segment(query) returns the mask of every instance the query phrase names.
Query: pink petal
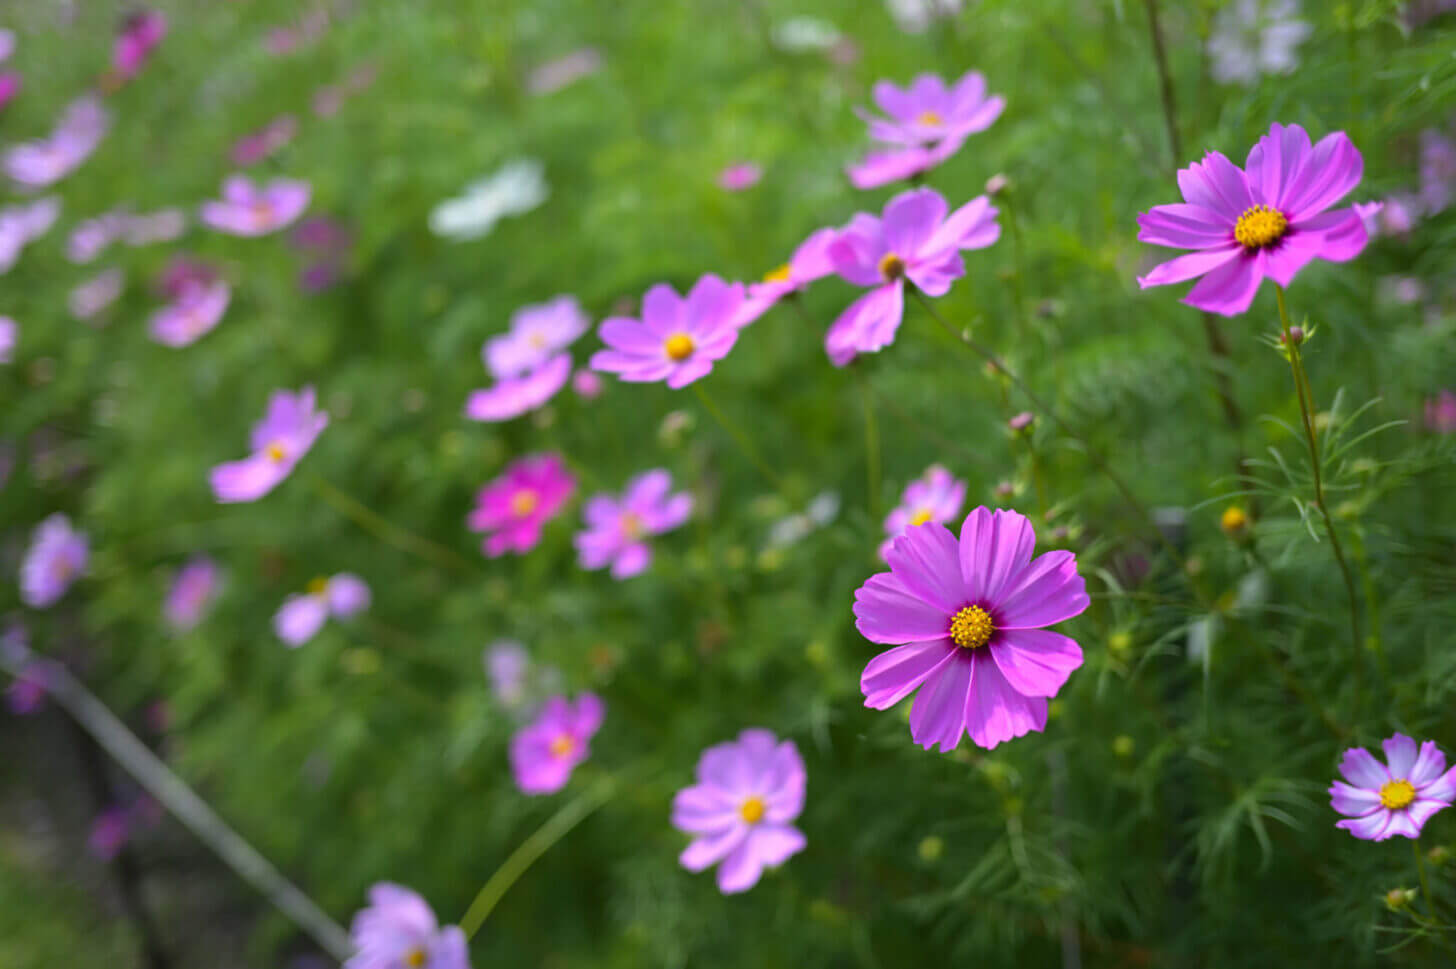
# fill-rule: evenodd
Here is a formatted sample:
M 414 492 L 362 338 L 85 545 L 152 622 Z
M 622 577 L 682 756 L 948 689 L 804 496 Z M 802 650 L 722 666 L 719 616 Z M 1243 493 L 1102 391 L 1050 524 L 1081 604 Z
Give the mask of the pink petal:
M 694 840 L 679 856 L 679 862 L 686 869 L 694 872 L 701 871 L 721 860 L 746 840 L 746 828 L 740 820 L 732 828 L 719 834 Z
M 953 750 L 958 744 L 965 729 L 967 701 L 972 685 L 973 658 L 966 655 L 953 655 L 945 664 L 938 668 L 917 695 L 911 709 L 910 724 L 913 741 L 927 750 L 938 743 L 943 753 Z
M 956 648 L 947 638 L 935 642 L 913 643 L 881 653 L 869 662 L 862 673 L 861 688 L 867 707 L 882 710 L 893 706 L 916 689 L 945 664 L 954 660 Z
M 834 366 L 844 366 L 860 352 L 875 352 L 892 342 L 903 317 L 903 285 L 897 281 L 871 290 L 848 307 L 832 325 L 825 338 L 825 350 Z
M 1384 840 L 1386 830 L 1392 818 L 1392 813 L 1383 809 L 1367 816 L 1351 819 L 1340 820 L 1336 823 L 1336 827 L 1349 831 L 1353 836 L 1366 840 Z
M 1027 697 L 1052 697 L 1057 693 L 1072 671 L 1083 664 L 1082 648 L 1073 640 L 1056 632 L 1040 629 L 1026 629 L 1003 632 L 994 638 L 988 647 L 997 666 L 1013 689 Z
M 1232 223 L 1222 219 L 1213 210 L 1186 203 L 1176 203 L 1157 206 L 1138 216 L 1139 240 L 1150 244 L 1189 249 L 1202 249 L 1226 247 L 1232 238 Z
M 752 829 L 749 835 L 749 839 L 763 866 L 774 867 L 782 864 L 795 854 L 803 850 L 806 844 L 805 836 L 797 828 L 787 825 L 761 824 Z
M 727 832 L 740 822 L 737 805 L 716 789 L 702 786 L 696 786 L 679 790 L 673 799 L 671 824 L 680 830 L 697 834 L 721 834 Z
M 686 303 L 669 284 L 661 283 L 651 287 L 643 297 L 641 313 L 643 322 L 654 333 L 660 336 L 666 336 L 684 327 L 686 322 L 683 318 Z
M 610 573 L 616 580 L 623 580 L 637 575 L 644 571 L 650 565 L 652 557 L 650 547 L 643 543 L 638 542 L 626 546 L 618 555 L 612 565 Z
M 964 717 L 967 729 L 973 741 L 979 746 L 990 750 L 1001 742 L 1019 737 L 1031 731 L 1044 729 L 1047 716 L 1047 702 L 1044 698 L 1023 696 L 1011 687 L 994 661 L 978 652 L 975 658 L 975 668 Z
M 1365 748 L 1349 748 L 1345 753 L 1339 766 L 1339 771 L 1349 783 L 1356 787 L 1375 790 L 1392 778 L 1384 766 Z
M 1297 238 L 1318 233 L 1319 245 L 1316 257 L 1329 261 L 1338 262 L 1348 261 L 1361 253 L 1369 241 L 1369 232 L 1361 212 L 1362 207 L 1368 212 L 1369 207 L 1357 203 L 1355 207 L 1328 211 L 1294 225 L 1295 234 L 1290 238 Z
M 763 865 L 762 859 L 754 848 L 751 838 L 746 838 L 723 861 L 718 870 L 717 881 L 720 890 L 725 894 L 733 894 L 745 891 L 754 886 L 761 876 Z
M 291 465 L 274 462 L 265 455 L 256 455 L 239 461 L 221 464 L 213 468 L 210 475 L 210 482 L 216 501 L 224 503 L 250 502 L 262 498 L 288 476 Z
M 1243 254 L 1242 246 L 1231 244 L 1225 248 L 1202 250 L 1180 256 L 1159 265 L 1146 275 L 1136 278 L 1140 288 L 1178 283 L 1208 273 L 1221 267 Z
M 623 353 L 657 356 L 663 352 L 663 339 L 636 320 L 620 317 L 612 317 L 603 321 L 598 331 L 598 335 L 604 344 Z
M 1427 821 L 1437 813 L 1450 806 L 1449 802 L 1420 798 L 1410 805 L 1406 812 L 1418 833 Z
M 959 546 L 953 535 L 945 526 L 935 522 L 927 522 L 910 528 L 892 544 L 887 559 L 893 574 L 911 594 L 940 609 L 944 616 L 952 615 L 968 602 L 968 591 L 961 574 Z
M 327 604 L 321 597 L 310 595 L 290 596 L 275 614 L 274 627 L 276 633 L 289 647 L 298 647 L 313 638 L 322 627 L 327 616 Z
M 1250 151 L 1245 166 L 1252 193 L 1258 203 L 1279 208 L 1287 186 L 1291 184 L 1307 163 L 1311 155 L 1311 144 L 1307 131 L 1297 124 L 1286 126 L 1275 123 Z
M 1035 536 L 1030 520 L 1014 511 L 998 510 L 994 512 L 983 506 L 976 509 L 964 520 L 958 545 L 959 566 L 966 595 L 970 601 L 989 605 L 999 601 L 1009 581 L 1029 565 L 1035 545 Z
M 974 198 L 950 214 L 931 237 L 919 254 L 924 259 L 931 253 L 988 247 L 999 238 L 1000 227 L 995 221 L 999 210 L 992 206 L 988 197 L 983 195 Z
M 1408 779 L 1419 753 L 1416 743 L 1407 735 L 1397 733 L 1383 742 L 1382 746 L 1385 753 L 1390 777 L 1400 779 Z
M 1293 222 L 1300 222 L 1326 209 L 1351 191 L 1363 177 L 1363 157 L 1344 132 L 1334 132 L 1319 141 L 1314 147 L 1310 158 L 1293 180 L 1284 186 L 1279 206 Z
M 1423 796 L 1437 796 L 1427 795 L 1420 789 L 1435 782 L 1446 769 L 1446 759 L 1435 741 L 1425 741 L 1420 748 L 1419 754 L 1407 777 Z
M 1336 780 L 1329 790 L 1332 808 L 1337 812 L 1348 817 L 1364 817 L 1381 808 L 1381 801 L 1378 791 L 1354 787 Z
M 891 200 L 884 209 L 883 226 L 884 238 L 890 250 L 907 259 L 918 253 L 923 245 L 934 235 L 946 216 L 947 206 L 944 199 L 934 190 L 922 187 L 902 193 Z
M 1002 630 L 1040 628 L 1079 615 L 1091 604 L 1085 590 L 1085 581 L 1077 571 L 1075 556 L 1064 550 L 1056 550 L 1037 557 L 1022 571 L 1009 581 L 1000 601 L 993 604 L 998 623 Z
M 1207 275 L 1185 297 L 1183 302 L 1201 309 L 1227 316 L 1239 315 L 1249 308 L 1264 277 L 1262 253 L 1250 256 L 1237 249 L 1238 256 Z

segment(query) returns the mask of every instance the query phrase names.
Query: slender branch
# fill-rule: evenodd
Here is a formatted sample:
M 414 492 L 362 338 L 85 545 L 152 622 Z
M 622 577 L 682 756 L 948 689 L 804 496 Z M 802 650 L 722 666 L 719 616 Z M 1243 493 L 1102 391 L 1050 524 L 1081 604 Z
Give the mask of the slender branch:
M 864 415 L 867 491 L 869 509 L 871 520 L 878 521 L 881 513 L 879 489 L 881 474 L 881 462 L 878 430 L 874 412 L 873 399 L 868 384 L 868 379 L 858 366 L 853 371 L 860 395 Z
M 759 454 L 746 433 L 730 420 L 702 387 L 700 381 L 695 381 L 691 386 L 704 407 L 714 419 L 729 435 L 748 459 L 765 478 L 788 499 L 788 492 L 782 480 Z
M 458 571 L 473 571 L 475 566 L 456 552 L 393 523 L 318 475 L 309 475 L 315 489 L 331 506 L 382 541 L 398 549 L 445 568 Z

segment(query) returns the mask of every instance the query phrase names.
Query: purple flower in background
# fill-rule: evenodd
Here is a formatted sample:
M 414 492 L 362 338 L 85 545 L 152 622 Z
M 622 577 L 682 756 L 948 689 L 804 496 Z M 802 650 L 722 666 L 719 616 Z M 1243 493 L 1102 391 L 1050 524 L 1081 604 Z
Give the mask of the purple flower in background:
M 262 187 L 257 187 L 246 176 L 232 175 L 223 182 L 222 201 L 206 201 L 200 208 L 200 218 L 203 223 L 223 233 L 246 237 L 262 236 L 286 227 L 297 219 L 308 206 L 311 195 L 310 185 L 304 181 L 280 178 L 272 180 Z
M 88 158 L 100 142 L 110 124 L 109 116 L 96 96 L 87 94 L 67 107 L 50 137 L 42 140 L 21 143 L 9 149 L 0 159 L 0 165 L 11 179 L 25 186 L 36 188 L 50 185 L 67 175 Z
M 1420 165 L 1421 185 L 1420 196 L 1427 214 L 1436 214 L 1449 206 L 1456 191 L 1456 141 L 1433 129 L 1426 129 L 1421 136 Z
M 581 398 L 589 400 L 599 397 L 604 388 L 604 382 L 599 375 L 589 369 L 583 368 L 576 371 L 572 377 L 572 386 L 575 393 Z
M 1370 239 L 1381 236 L 1405 236 L 1412 230 L 1419 219 L 1421 208 L 1419 199 L 1409 195 L 1394 195 L 1386 197 L 1374 211 L 1366 210 L 1360 212 Z
M 711 747 L 702 753 L 696 768 L 696 784 L 678 791 L 672 804 L 672 825 L 695 839 L 680 855 L 681 866 L 696 873 L 718 863 L 717 883 L 724 894 L 747 891 L 758 882 L 765 867 L 778 867 L 807 845 L 803 833 L 791 824 L 801 814 L 804 802 L 807 774 L 797 747 L 790 739 L 780 742 L 772 732 L 757 727 L 743 730 L 737 739 Z
M 352 240 L 349 230 L 338 220 L 325 216 L 314 216 L 303 220 L 296 226 L 291 235 L 292 242 L 299 249 L 316 252 L 326 255 L 334 255 L 348 248 Z
M 217 592 L 219 583 L 219 571 L 215 562 L 206 556 L 198 556 L 186 563 L 177 573 L 164 601 L 163 614 L 168 624 L 175 630 L 182 632 L 191 630 L 201 621 Z
M 155 312 L 149 321 L 149 332 L 154 340 L 165 345 L 178 348 L 190 345 L 215 327 L 226 310 L 230 299 L 230 288 L 225 281 L 219 279 L 206 284 L 194 284 L 184 289 L 173 302 Z
M 88 838 L 88 849 L 93 856 L 103 861 L 113 860 L 131 836 L 131 816 L 128 810 L 115 804 L 102 811 L 93 821 Z
M 0 110 L 7 106 L 19 92 L 22 85 L 22 78 L 18 72 L 8 71 L 0 71 Z
M 1437 396 L 1429 398 L 1425 401 L 1424 410 L 1425 425 L 1428 430 L 1441 434 L 1456 434 L 1456 393 L 1449 389 L 1443 389 Z
M 742 191 L 755 185 L 760 181 L 764 170 L 759 164 L 752 162 L 740 162 L 725 167 L 718 175 L 718 185 L 726 191 Z
M 522 792 L 533 795 L 553 793 L 566 785 L 574 768 L 589 756 L 589 742 L 603 722 L 605 707 L 600 698 L 591 693 L 582 693 L 573 704 L 560 695 L 550 698 L 532 723 L 522 728 L 512 737 L 509 748 L 509 757 L 516 782 Z
M 852 183 L 859 189 L 870 189 L 923 172 L 954 155 L 970 135 L 985 130 L 998 118 L 1006 106 L 1003 96 L 988 96 L 985 76 L 972 70 L 948 87 L 940 77 L 924 73 L 907 88 L 903 89 L 888 81 L 877 82 L 873 89 L 874 100 L 885 116 L 880 118 L 862 110 L 858 113 L 869 125 L 869 137 L 893 148 L 872 153 L 848 170 Z
M 175 255 L 169 261 L 158 281 L 158 287 L 162 294 L 170 300 L 175 300 L 191 290 L 206 288 L 219 278 L 217 273 L 209 264 L 181 255 Z
M 668 388 L 679 389 L 708 374 L 715 362 L 725 356 L 736 342 L 745 291 L 741 283 L 729 284 L 711 273 L 700 278 L 684 299 L 668 283 L 657 284 L 647 291 L 642 301 L 641 320 L 614 316 L 601 323 L 598 333 L 607 348 L 592 355 L 590 366 L 596 370 L 616 374 L 626 382 L 651 382 L 665 379 Z
M 129 16 L 124 22 L 115 44 L 113 55 L 113 71 L 120 80 L 128 80 L 135 76 L 165 36 L 167 29 L 166 17 L 159 11 L 145 10 Z
M 1418 748 L 1413 738 L 1397 733 L 1382 743 L 1388 764 L 1383 765 L 1365 748 L 1347 748 L 1338 768 L 1347 782 L 1335 781 L 1329 789 L 1333 810 L 1347 817 L 1336 824 L 1359 839 L 1381 841 L 1397 835 L 1413 839 L 1418 837 L 1424 824 L 1434 815 L 1456 800 L 1456 768 L 1446 771 L 1446 759 L 1434 741 L 1426 741 Z
M 486 422 L 498 422 L 513 419 L 542 406 L 554 397 L 564 386 L 571 373 L 572 363 L 570 354 L 562 353 L 542 364 L 534 371 L 523 376 L 500 380 L 490 388 L 472 392 L 466 401 L 465 414 L 470 419 Z
M 46 518 L 33 532 L 31 543 L 20 566 L 20 589 L 22 602 L 31 607 L 41 609 L 50 607 L 62 597 L 77 577 L 84 573 L 89 559 L 89 543 L 85 534 L 73 529 L 70 520 L 65 514 L 55 513 Z
M 13 352 L 18 342 L 19 327 L 11 317 L 0 316 L 0 364 L 7 364 L 12 362 Z M 3 483 L 3 478 L 0 478 L 0 483 Z
M 135 247 L 162 242 L 173 241 L 182 235 L 186 228 L 186 215 L 182 210 L 175 208 L 167 208 L 151 213 L 125 216 L 121 228 L 121 236 L 128 245 Z
M 6 691 L 6 706 L 13 715 L 31 715 L 38 712 L 43 708 L 49 685 L 48 673 L 49 667 L 42 662 L 32 661 L 11 682 Z
M 435 915 L 423 898 L 406 888 L 390 883 L 377 883 L 369 891 L 369 906 L 357 913 L 352 921 L 350 936 L 355 952 L 342 964 L 345 969 L 470 969 L 467 941 L 462 930 L 456 926 L 439 927 Z
M 1362 216 L 1375 211 L 1371 205 L 1328 210 L 1360 182 L 1364 159 L 1344 132 L 1331 133 L 1311 148 L 1309 136 L 1301 126 L 1275 124 L 1250 152 L 1243 171 L 1217 151 L 1177 173 L 1184 203 L 1157 206 L 1139 217 L 1139 240 L 1157 245 L 1197 250 L 1160 265 L 1137 281 L 1142 289 L 1202 277 L 1182 301 L 1203 310 L 1231 317 L 1247 310 L 1266 276 L 1286 288 L 1300 269 L 1316 258 L 1344 263 L 1360 254 L 1369 239 Z
M 328 422 L 328 413 L 315 410 L 315 391 L 310 385 L 295 394 L 285 390 L 274 391 L 264 418 L 253 426 L 250 445 L 253 452 L 248 458 L 215 466 L 210 475 L 210 482 L 217 501 L 225 503 L 255 501 L 267 494 L 290 474 L 298 462 L 309 450 Z
M 873 288 L 840 315 L 826 335 L 825 349 L 834 366 L 846 366 L 858 353 L 878 351 L 892 342 L 903 317 L 904 287 L 907 280 L 928 296 L 942 297 L 965 271 L 960 250 L 990 247 L 999 237 L 998 211 L 983 194 L 948 215 L 946 200 L 928 187 L 903 192 L 887 202 L 882 219 L 863 213 L 856 214 L 828 248 L 836 272 L 850 283 Z
M 294 116 L 285 114 L 274 119 L 257 132 L 243 137 L 236 142 L 230 156 L 233 163 L 242 166 L 250 166 L 270 157 L 290 142 L 298 131 L 298 122 Z
M 1234 0 L 1218 11 L 1207 47 L 1214 78 L 1222 83 L 1254 84 L 1262 74 L 1291 74 L 1299 63 L 1295 51 L 1314 30 L 1310 24 L 1298 18 L 1299 6 L 1296 0 Z
M 0 62 L 7 60 L 15 50 L 16 42 L 14 32 L 8 29 L 0 28 Z
M 26 245 L 48 232 L 60 214 L 60 201 L 54 197 L 44 197 L 28 204 L 21 204 L 0 209 L 0 274 L 7 272 L 15 263 Z
M 1403 12 L 1407 24 L 1412 27 L 1418 27 L 1443 14 L 1456 12 L 1456 0 L 1413 0 L 1405 5 Z
M 586 502 L 582 513 L 587 527 L 573 538 L 581 566 L 592 571 L 611 565 L 611 576 L 620 580 L 639 574 L 651 564 L 652 550 L 644 539 L 680 527 L 690 516 L 693 506 L 693 497 L 685 492 L 669 494 L 672 484 L 671 474 L 662 468 L 641 473 L 629 481 L 620 499 L 606 494 L 596 495 Z
M 82 222 L 73 229 L 67 241 L 67 258 L 74 263 L 85 264 L 94 261 L 119 237 L 123 229 L 126 216 L 123 209 L 102 214 Z
M 550 94 L 600 70 L 604 59 L 599 49 L 589 47 L 579 49 L 561 57 L 537 66 L 527 78 L 526 88 L 529 93 L 536 95 Z
M 481 351 L 487 368 L 497 379 L 516 377 L 536 370 L 559 353 L 572 345 L 589 327 L 590 321 L 574 297 L 564 295 L 542 304 L 523 306 L 513 314 L 509 331 L 488 340 Z
M 371 601 L 371 593 L 366 583 L 356 575 L 349 573 L 339 573 L 331 577 L 320 577 L 311 581 L 305 594 L 288 596 L 274 616 L 274 628 L 277 635 L 290 647 L 297 648 L 312 639 L 322 627 L 327 618 L 347 619 L 367 609 Z
M 965 482 L 957 479 L 945 468 L 937 464 L 932 466 L 918 479 L 907 485 L 899 505 L 889 513 L 884 522 L 884 529 L 887 537 L 879 549 L 880 558 L 885 559 L 893 542 L 909 528 L 929 522 L 945 523 L 953 519 L 959 513 L 964 501 L 967 486 Z
M 526 678 L 530 665 L 528 656 L 523 646 L 516 641 L 499 641 L 488 646 L 483 656 L 484 666 L 496 699 L 506 707 L 514 707 L 521 703 L 525 696 Z
M 784 297 L 798 292 L 810 283 L 834 272 L 833 263 L 829 256 L 829 249 L 839 233 L 835 228 L 824 228 L 814 232 L 797 247 L 789 261 L 767 273 L 761 282 L 748 285 L 746 298 L 739 316 L 740 326 L 755 320 Z
M 539 542 L 543 525 L 559 513 L 574 491 L 575 481 L 559 456 L 551 453 L 523 457 L 509 465 L 502 474 L 479 491 L 476 497 L 476 507 L 466 520 L 471 531 L 488 533 L 483 545 L 484 554 L 493 558 L 510 551 L 523 555 Z
M 900 644 L 872 659 L 861 674 L 865 706 L 885 710 L 920 688 L 910 713 L 911 738 L 927 749 L 939 743 L 942 751 L 954 750 L 965 732 L 984 749 L 1046 726 L 1047 701 L 1083 661 L 1081 647 L 1067 636 L 1041 628 L 1079 615 L 1090 604 L 1072 552 L 1055 550 L 1032 559 L 1036 539 L 1030 521 L 1016 512 L 979 507 L 964 519 L 959 540 L 942 524 L 928 523 L 911 527 L 893 543 L 887 557 L 891 572 L 874 575 L 855 592 L 856 629 L 873 643 Z
M 81 320 L 89 322 L 118 299 L 125 287 L 125 275 L 120 268 L 112 268 L 104 271 L 74 287 L 68 295 L 68 306 L 72 315 Z

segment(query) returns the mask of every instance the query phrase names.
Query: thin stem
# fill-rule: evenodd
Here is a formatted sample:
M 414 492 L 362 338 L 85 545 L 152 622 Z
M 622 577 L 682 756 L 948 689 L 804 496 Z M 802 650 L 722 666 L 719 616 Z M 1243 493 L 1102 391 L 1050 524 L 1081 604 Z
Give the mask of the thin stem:
M 695 381 L 691 386 L 704 407 L 717 422 L 733 439 L 743 453 L 764 477 L 788 500 L 788 492 L 782 480 L 770 467 L 759 454 L 746 434 L 731 421 L 716 404 L 702 386 L 701 381 Z
M 1023 248 L 1018 213 L 1014 197 L 1014 186 L 1008 185 L 1000 197 L 1006 211 L 1006 223 L 1010 231 L 1013 268 L 1012 296 L 1020 338 L 1024 341 L 1029 337 L 1032 324 L 1027 312 L 1023 286 Z
M 1422 892 L 1426 905 L 1428 914 L 1432 921 L 1436 922 L 1435 902 L 1430 890 L 1424 857 L 1421 851 L 1419 839 L 1411 839 L 1412 848 L 1415 859 Z
M 1183 156 L 1181 141 L 1177 121 L 1177 111 L 1174 88 L 1169 68 L 1160 24 L 1157 0 L 1145 0 L 1149 29 L 1158 77 L 1163 115 L 1172 157 L 1172 163 L 1175 167 Z
M 310 480 L 323 499 L 341 513 L 387 544 L 445 568 L 461 571 L 473 571 L 475 566 L 455 552 L 393 523 L 379 515 L 367 506 L 317 475 L 311 475 Z
M 869 510 L 871 519 L 876 522 L 881 515 L 879 489 L 881 473 L 880 444 L 872 397 L 865 374 L 856 366 L 853 371 L 860 395 L 864 414 L 867 488 Z

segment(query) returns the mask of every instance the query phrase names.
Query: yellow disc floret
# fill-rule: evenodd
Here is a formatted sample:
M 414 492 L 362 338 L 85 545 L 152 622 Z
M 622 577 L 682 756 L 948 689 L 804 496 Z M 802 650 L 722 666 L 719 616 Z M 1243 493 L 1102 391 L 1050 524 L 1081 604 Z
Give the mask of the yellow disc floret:
M 320 576 L 313 579 L 308 583 L 306 588 L 307 594 L 316 597 L 321 597 L 325 595 L 328 589 L 329 581 L 326 577 Z
M 1416 792 L 1414 786 L 1407 779 L 1395 779 L 1382 784 L 1379 790 L 1379 795 L 1382 806 L 1390 810 L 1401 810 L 1407 808 L 1416 799 Z
M 522 489 L 513 494 L 510 500 L 510 506 L 512 513 L 519 517 L 525 517 L 531 514 L 537 507 L 539 503 L 539 496 L 531 489 Z
M 1264 205 L 1256 205 L 1246 209 L 1239 217 L 1234 228 L 1234 238 L 1248 250 L 1256 250 L 1270 247 L 1282 239 L 1287 232 L 1289 225 L 1287 217 L 1277 209 Z
M 921 112 L 917 119 L 920 124 L 930 126 L 937 126 L 942 124 L 943 120 L 937 112 L 929 110 Z
M 674 361 L 682 361 L 689 357 L 695 349 L 695 343 L 692 337 L 685 333 L 679 332 L 671 335 L 665 340 L 664 349 L 668 357 Z
M 991 637 L 995 629 L 993 622 L 989 614 L 979 606 L 966 606 L 959 610 L 952 619 L 949 631 L 950 637 L 957 647 L 972 649 L 985 645 Z
M 1247 513 L 1237 505 L 1227 507 L 1221 516 L 1220 523 L 1221 529 L 1227 534 L 1232 536 L 1243 532 L 1250 522 Z
M 765 803 L 761 797 L 754 795 L 744 800 L 739 809 L 740 816 L 747 824 L 756 824 L 763 818 L 765 811 Z
M 767 272 L 763 277 L 763 282 L 769 283 L 776 282 L 789 282 L 791 278 L 791 270 L 788 263 L 785 263 Z
M 911 518 L 909 524 L 912 526 L 917 526 L 929 522 L 934 517 L 931 509 L 919 509 Z
M 419 969 L 427 964 L 428 959 L 428 955 L 424 949 L 417 947 L 411 949 L 405 956 L 404 961 L 405 965 L 411 969 Z
M 902 258 L 891 252 L 885 254 L 877 265 L 881 274 L 887 281 L 894 281 L 900 279 L 905 273 L 905 264 Z
M 549 747 L 550 753 L 557 758 L 564 758 L 570 755 L 573 751 L 575 747 L 575 742 L 574 738 L 566 734 L 561 734 L 556 737 L 550 742 Z
M 285 460 L 287 453 L 282 443 L 278 441 L 273 441 L 266 446 L 265 451 L 267 458 L 274 463 L 281 463 Z

